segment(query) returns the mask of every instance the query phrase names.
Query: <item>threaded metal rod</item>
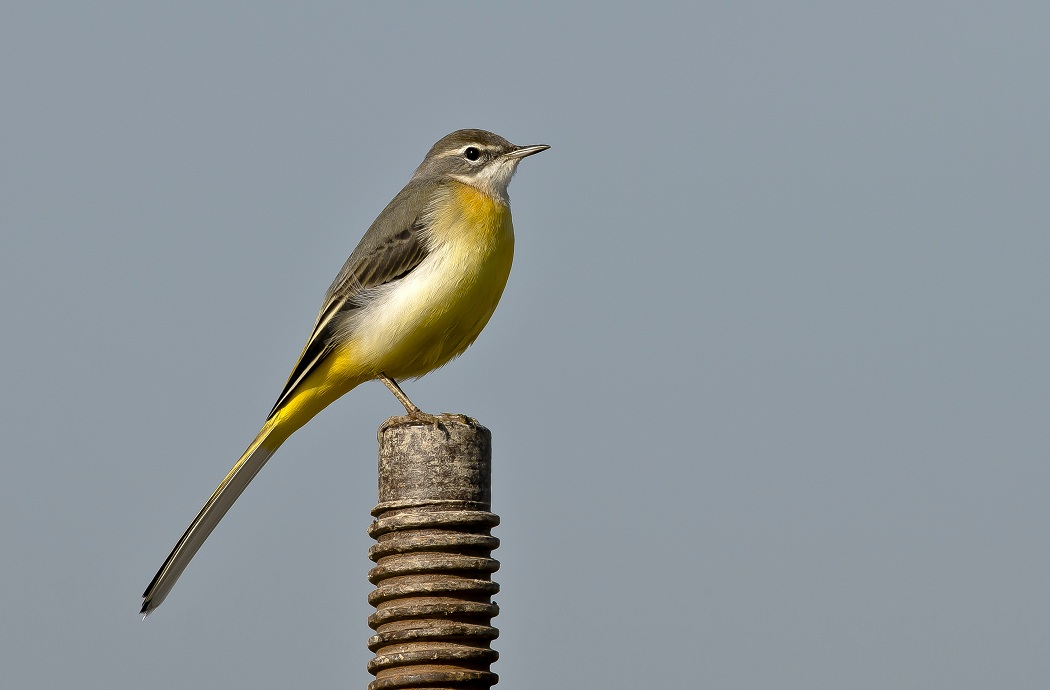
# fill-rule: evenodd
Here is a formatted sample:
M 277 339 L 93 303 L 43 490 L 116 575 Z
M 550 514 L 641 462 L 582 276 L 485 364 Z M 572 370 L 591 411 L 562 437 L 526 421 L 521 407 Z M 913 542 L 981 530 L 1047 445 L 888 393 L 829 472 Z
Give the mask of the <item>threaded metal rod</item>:
M 368 532 L 376 541 L 369 554 L 376 565 L 368 575 L 375 587 L 368 600 L 377 610 L 367 621 L 376 633 L 367 644 L 376 655 L 367 668 L 375 677 L 368 690 L 490 688 L 499 678 L 488 669 L 499 656 L 489 645 L 499 632 L 489 624 L 499 609 L 490 599 L 500 588 L 490 577 L 500 564 L 489 556 L 500 542 L 489 531 L 500 522 L 491 508 L 491 433 L 480 425 L 443 419 L 440 428 L 411 421 L 387 422 L 379 432 L 379 502 L 371 512 L 375 518 Z

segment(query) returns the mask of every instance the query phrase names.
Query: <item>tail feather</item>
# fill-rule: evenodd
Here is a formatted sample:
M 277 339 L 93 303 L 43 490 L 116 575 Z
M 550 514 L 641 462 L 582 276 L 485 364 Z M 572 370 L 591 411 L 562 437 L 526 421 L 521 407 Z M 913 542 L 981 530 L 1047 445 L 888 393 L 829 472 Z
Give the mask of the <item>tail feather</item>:
M 277 419 L 270 419 L 220 484 L 191 523 L 143 594 L 144 601 L 140 612 L 145 616 L 161 604 L 198 550 L 235 501 L 278 448 L 287 435 L 279 434 L 268 445 L 267 441 L 276 426 Z
M 374 377 L 376 372 L 361 366 L 352 349 L 343 347 L 329 351 L 322 357 L 313 360 L 309 373 L 299 377 L 290 390 L 282 394 L 282 400 L 269 417 L 259 433 L 205 504 L 178 542 L 144 593 L 141 613 L 147 615 L 161 604 L 193 557 L 221 519 L 259 471 L 287 438 L 332 402 L 359 384 Z

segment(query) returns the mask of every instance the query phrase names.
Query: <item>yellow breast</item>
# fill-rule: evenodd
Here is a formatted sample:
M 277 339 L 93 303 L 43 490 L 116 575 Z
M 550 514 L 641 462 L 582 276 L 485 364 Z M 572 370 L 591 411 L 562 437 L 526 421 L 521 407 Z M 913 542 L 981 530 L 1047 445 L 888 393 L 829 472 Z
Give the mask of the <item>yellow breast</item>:
M 468 185 L 453 183 L 441 191 L 431 206 L 425 239 L 430 253 L 420 265 L 367 307 L 355 331 L 355 356 L 376 372 L 382 371 L 396 379 L 417 377 L 443 365 L 463 352 L 477 337 L 490 318 L 504 290 L 511 268 L 514 238 L 510 210 L 506 205 Z

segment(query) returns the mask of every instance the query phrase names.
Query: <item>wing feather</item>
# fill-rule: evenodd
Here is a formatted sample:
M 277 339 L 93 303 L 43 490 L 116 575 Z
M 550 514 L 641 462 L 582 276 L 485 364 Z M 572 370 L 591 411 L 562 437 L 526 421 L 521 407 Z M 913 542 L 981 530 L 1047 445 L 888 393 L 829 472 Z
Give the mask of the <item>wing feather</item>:
M 368 289 L 402 279 L 418 266 L 426 257 L 428 253 L 425 237 L 426 202 L 432 190 L 416 187 L 411 182 L 387 207 L 371 226 L 330 287 L 309 338 L 281 393 L 269 414 L 268 419 L 274 415 L 312 371 L 319 365 L 335 346 L 333 339 L 346 314 L 360 307 Z

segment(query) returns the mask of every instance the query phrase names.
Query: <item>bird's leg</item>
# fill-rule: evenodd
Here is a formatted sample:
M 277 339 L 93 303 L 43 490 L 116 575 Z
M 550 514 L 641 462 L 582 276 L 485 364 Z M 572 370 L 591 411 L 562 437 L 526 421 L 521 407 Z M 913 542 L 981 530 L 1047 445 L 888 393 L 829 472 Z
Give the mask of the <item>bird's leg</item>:
M 378 377 L 406 409 L 407 416 L 391 418 L 390 422 L 395 423 L 402 421 L 413 420 L 431 424 L 438 430 L 441 420 L 452 420 L 473 426 L 476 422 L 465 415 L 445 413 L 438 415 L 432 415 L 424 412 L 414 405 L 395 380 L 380 371 Z M 389 425 L 384 423 L 384 428 Z
M 378 377 L 401 403 L 406 409 L 407 415 L 391 418 L 382 424 L 382 430 L 391 425 L 412 420 L 418 421 L 433 425 L 435 430 L 439 429 L 440 425 L 438 417 L 422 412 L 408 397 L 396 382 L 396 381 L 384 373 L 380 372 Z
M 416 406 L 411 401 L 394 379 L 390 378 L 384 373 L 380 372 L 378 377 L 401 403 L 410 417 L 416 418 L 420 416 L 429 416 L 424 413 Z

